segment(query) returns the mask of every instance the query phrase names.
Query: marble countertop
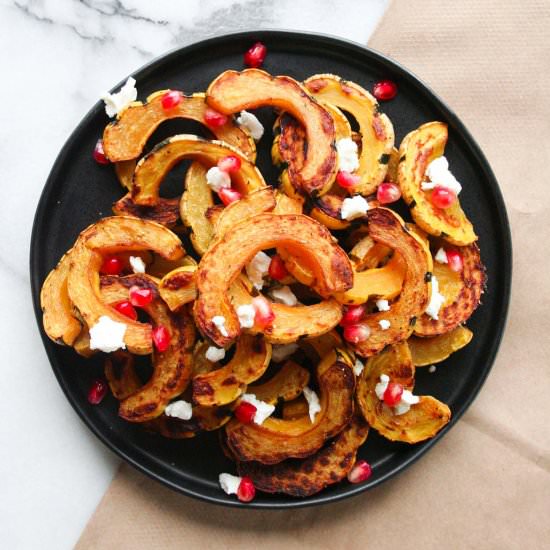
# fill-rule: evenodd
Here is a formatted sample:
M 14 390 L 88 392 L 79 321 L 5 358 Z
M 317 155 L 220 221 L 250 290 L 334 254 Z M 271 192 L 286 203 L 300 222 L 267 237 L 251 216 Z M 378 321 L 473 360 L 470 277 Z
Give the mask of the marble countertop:
M 365 43 L 387 7 L 388 0 L 227 1 L 221 0 L 156 0 L 0 0 L 0 68 L 4 83 L 0 88 L 0 145 L 4 194 L 0 246 L 0 267 L 2 306 L 0 318 L 2 333 L 8 336 L 2 372 L 3 399 L 0 404 L 0 473 L 2 484 L 0 539 L 4 548 L 72 548 L 115 472 L 119 462 L 83 425 L 64 397 L 51 370 L 39 336 L 32 309 L 28 268 L 29 245 L 34 212 L 43 186 L 57 154 L 75 126 L 97 100 L 101 91 L 109 89 L 143 64 L 169 50 L 213 35 L 260 28 L 287 29 L 325 33 Z

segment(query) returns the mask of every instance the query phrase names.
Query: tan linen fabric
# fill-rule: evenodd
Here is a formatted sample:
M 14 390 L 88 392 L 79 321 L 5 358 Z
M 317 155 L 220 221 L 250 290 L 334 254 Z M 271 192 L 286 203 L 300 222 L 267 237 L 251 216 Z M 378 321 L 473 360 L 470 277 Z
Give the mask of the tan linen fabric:
M 511 221 L 514 245 L 514 283 L 509 323 L 494 369 L 478 399 L 457 426 L 430 452 L 406 472 L 369 493 L 334 505 L 286 512 L 231 510 L 206 504 L 173 493 L 123 465 L 76 545 L 79 549 L 164 548 L 274 548 L 460 548 L 547 548 L 550 540 L 550 336 L 550 246 L 550 100 L 550 2 L 533 0 L 508 2 L 493 0 L 475 1 L 425 0 L 413 2 L 403 0 L 393 2 L 369 45 L 393 57 L 430 85 L 460 116 L 484 150 L 502 187 Z

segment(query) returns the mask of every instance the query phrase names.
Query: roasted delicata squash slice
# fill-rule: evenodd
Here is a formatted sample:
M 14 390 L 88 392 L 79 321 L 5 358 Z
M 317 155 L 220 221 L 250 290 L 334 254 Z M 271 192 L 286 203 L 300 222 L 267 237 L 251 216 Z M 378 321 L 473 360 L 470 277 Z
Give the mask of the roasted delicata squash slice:
M 336 483 L 344 479 L 354 466 L 358 448 L 366 441 L 369 428 L 366 422 L 360 417 L 354 417 L 350 423 L 343 431 L 324 447 L 312 455 L 302 460 L 291 459 L 272 465 L 267 465 L 256 462 L 238 462 L 239 475 L 251 478 L 256 488 L 266 493 L 282 493 L 297 497 L 307 497 L 319 492 L 328 486 Z
M 334 241 L 328 230 L 313 220 L 303 215 L 279 215 L 267 213 L 253 217 L 236 225 L 210 248 L 200 262 L 197 277 L 198 298 L 195 302 L 194 309 L 195 320 L 200 331 L 220 347 L 224 347 L 234 340 L 241 332 L 239 322 L 235 311 L 231 304 L 228 292 L 230 286 L 244 267 L 259 251 L 283 245 L 287 250 L 297 250 L 307 259 L 316 279 L 316 290 L 324 297 L 346 290 L 352 286 L 352 269 L 347 255 Z M 223 316 L 225 325 L 224 335 L 212 321 L 217 316 Z
M 326 441 L 341 432 L 351 419 L 353 412 L 353 395 L 355 387 L 355 380 L 347 354 L 343 355 L 333 350 L 317 366 L 317 377 L 319 385 L 319 396 L 321 409 L 312 423 L 309 416 L 289 421 L 270 417 L 261 424 L 243 424 L 234 419 L 226 425 L 227 444 L 238 461 L 256 461 L 265 464 L 274 464 L 289 458 L 302 458 L 312 454 L 322 447 Z
M 443 155 L 448 136 L 447 124 L 439 122 L 430 122 L 409 133 L 403 140 L 399 150 L 400 159 L 398 169 L 398 181 L 404 199 L 410 208 L 413 219 L 417 225 L 431 235 L 443 238 L 449 242 L 458 246 L 466 246 L 477 240 L 472 224 L 467 218 L 460 205 L 458 198 L 449 208 L 443 209 L 434 206 L 430 199 L 431 192 L 422 190 L 421 186 L 425 178 L 426 168 L 431 161 Z
M 450 421 L 451 412 L 447 405 L 430 396 L 420 396 L 419 403 L 412 405 L 408 411 L 403 414 L 395 414 L 393 409 L 384 404 L 376 395 L 375 388 L 379 381 L 382 374 L 389 376 L 391 382 L 402 384 L 403 388 L 412 392 L 414 385 L 415 368 L 406 342 L 400 342 L 385 349 L 377 355 L 369 358 L 357 384 L 357 398 L 359 407 L 369 425 L 390 441 L 399 441 L 407 443 L 417 443 L 433 437 Z
M 473 337 L 473 332 L 463 326 L 460 325 L 450 331 L 441 335 L 429 338 L 421 338 L 413 336 L 407 341 L 411 354 L 413 363 L 417 367 L 427 366 L 442 362 L 455 352 L 463 348 L 470 342 Z
M 146 270 L 147 274 L 156 278 L 161 279 L 168 273 L 180 267 L 193 266 L 198 266 L 197 261 L 192 256 L 186 255 L 181 257 L 176 260 L 168 260 L 157 254 L 153 254 L 150 263 L 146 262 L 147 264 Z
M 133 216 L 155 222 L 177 231 L 180 225 L 181 226 L 179 210 L 180 198 L 159 198 L 157 204 L 150 206 L 142 206 L 135 203 L 129 193 L 113 204 L 112 209 L 114 214 L 119 215 Z
M 294 186 L 311 196 L 321 195 L 328 191 L 336 175 L 336 153 L 334 148 L 335 134 L 334 122 L 330 114 L 311 97 L 301 84 L 287 76 L 272 76 L 260 69 L 248 69 L 241 72 L 229 70 L 218 76 L 210 85 L 206 93 L 207 103 L 213 108 L 225 114 L 230 114 L 263 106 L 270 106 L 288 112 L 303 125 L 307 136 L 308 150 L 303 166 L 299 169 L 290 164 L 288 174 Z
M 152 151 L 140 160 L 135 169 L 132 190 L 132 198 L 137 205 L 151 206 L 157 204 L 159 199 L 159 188 L 167 173 L 178 163 L 185 159 L 191 159 L 199 161 L 207 166 L 216 165 L 218 161 L 227 156 L 235 154 L 241 161 L 241 167 L 231 175 L 232 181 L 232 186 L 244 195 L 266 186 L 264 179 L 255 164 L 247 159 L 239 150 L 223 142 L 206 140 L 197 136 L 184 134 L 171 137 L 155 146 Z
M 281 407 L 281 417 L 285 420 L 294 420 L 300 418 L 305 417 L 309 415 L 309 406 L 307 401 L 304 396 L 300 396 L 295 399 L 291 401 L 283 403 Z
M 302 394 L 304 387 L 308 385 L 310 377 L 309 371 L 299 365 L 293 361 L 290 360 L 285 362 L 279 371 L 267 381 L 260 384 L 248 386 L 247 392 L 255 395 L 257 399 L 272 404 L 276 404 L 278 400 L 290 401 Z
M 271 344 L 265 341 L 261 335 L 255 336 L 243 334 L 236 343 L 235 354 L 226 366 L 205 374 L 198 375 L 193 378 L 193 401 L 197 404 L 207 406 L 218 406 L 227 404 L 232 402 L 245 392 L 247 385 L 260 378 L 265 371 L 271 359 Z
M 336 348 L 343 348 L 343 342 L 341 337 L 336 330 L 332 330 L 322 335 L 305 339 L 301 339 L 299 346 L 310 356 L 309 350 L 313 350 L 315 359 L 318 360 L 327 355 L 328 353 Z
M 367 196 L 375 191 L 378 185 L 383 182 L 387 172 L 388 164 L 394 143 L 394 130 L 390 120 L 386 115 L 380 113 L 377 101 L 371 94 L 358 85 L 331 74 L 319 74 L 307 79 L 304 84 L 313 97 L 323 104 L 330 104 L 352 115 L 358 123 L 361 137 L 361 152 L 359 156 L 359 167 L 356 173 L 361 177 L 361 181 L 353 190 Z
M 367 314 L 361 322 L 369 328 L 370 336 L 365 340 L 351 346 L 357 354 L 363 357 L 374 355 L 383 349 L 386 345 L 393 344 L 406 339 L 411 335 L 417 319 L 425 310 L 428 305 L 431 289 L 430 277 L 432 270 L 432 257 L 426 249 L 424 243 L 405 226 L 402 219 L 393 211 L 383 208 L 376 208 L 368 211 L 368 226 L 369 234 L 376 242 L 394 249 L 394 253 L 400 255 L 406 266 L 406 272 L 400 295 L 391 305 L 390 311 Z M 383 319 L 390 322 L 390 328 L 383 329 L 380 324 Z
M 171 311 L 176 311 L 186 304 L 194 301 L 197 295 L 195 276 L 197 270 L 197 266 L 185 266 L 176 269 L 166 274 L 160 282 L 158 289 L 161 297 L 168 306 Z
M 446 298 L 439 311 L 437 320 L 425 314 L 418 319 L 413 332 L 419 336 L 433 336 L 446 333 L 468 320 L 479 304 L 486 280 L 485 269 L 481 261 L 478 245 L 474 243 L 468 246 L 459 248 L 463 263 L 463 269 L 458 273 L 454 271 L 446 264 L 434 263 L 433 274 L 437 279 L 440 293 Z
M 136 287 L 150 289 L 153 294 L 153 301 L 142 308 L 150 317 L 155 326 L 164 326 L 168 331 L 171 340 L 168 349 L 162 353 L 155 351 L 153 355 L 153 374 L 147 383 L 121 401 L 118 414 L 126 420 L 132 422 L 145 422 L 161 415 L 170 400 L 182 393 L 190 381 L 193 349 L 195 338 L 195 332 L 191 316 L 185 309 L 177 314 L 172 314 L 160 297 L 155 280 L 147 276 L 141 274 L 124 277 L 102 276 L 101 281 L 101 292 L 105 302 L 109 304 L 115 304 L 129 299 L 129 288 Z
M 123 350 L 120 350 L 108 355 L 104 364 L 104 373 L 109 385 L 112 395 L 119 401 L 127 398 L 138 391 L 144 385 L 138 376 L 135 367 L 135 357 L 131 354 Z
M 355 244 L 349 252 L 349 256 L 354 268 L 355 273 L 368 269 L 372 269 L 380 267 L 392 254 L 392 249 L 384 245 L 377 243 L 368 235 L 366 235 Z
M 156 223 L 129 217 L 106 217 L 83 231 L 78 238 L 70 257 L 70 266 L 68 278 L 68 295 L 88 327 L 92 327 L 105 315 L 115 321 L 126 325 L 124 340 L 128 351 L 138 354 L 150 354 L 152 350 L 152 330 L 150 324 L 134 321 L 121 314 L 112 307 L 105 303 L 101 295 L 99 271 L 103 261 L 102 253 L 112 253 L 120 250 L 127 251 L 151 250 L 170 260 L 176 260 L 185 254 L 179 238 L 168 229 Z

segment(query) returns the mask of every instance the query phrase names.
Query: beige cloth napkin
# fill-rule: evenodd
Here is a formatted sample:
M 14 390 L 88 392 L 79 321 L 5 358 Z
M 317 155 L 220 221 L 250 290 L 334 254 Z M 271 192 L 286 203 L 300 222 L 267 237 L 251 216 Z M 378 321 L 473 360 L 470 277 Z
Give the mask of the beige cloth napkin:
M 548 548 L 550 537 L 550 260 L 550 100 L 550 2 L 533 0 L 508 2 L 496 0 L 473 1 L 425 0 L 414 2 L 394 1 L 369 44 L 399 61 L 431 86 L 462 118 L 488 157 L 504 193 L 512 226 L 514 245 L 514 283 L 510 318 L 502 346 L 492 373 L 476 402 L 452 431 L 420 461 L 398 477 L 361 496 L 329 506 L 282 512 L 225 509 L 186 498 L 160 486 L 127 466 L 122 466 L 82 535 L 78 549 L 170 548 L 286 548 L 398 548 Z

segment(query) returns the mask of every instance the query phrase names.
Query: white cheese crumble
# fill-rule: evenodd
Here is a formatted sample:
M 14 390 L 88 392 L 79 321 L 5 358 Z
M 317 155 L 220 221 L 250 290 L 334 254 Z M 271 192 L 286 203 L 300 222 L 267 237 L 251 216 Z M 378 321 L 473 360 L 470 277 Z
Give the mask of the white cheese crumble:
M 252 328 L 254 325 L 255 315 L 256 311 L 252 304 L 244 304 L 246 305 L 241 305 L 237 308 L 236 312 L 239 320 L 240 326 L 243 328 Z
M 448 258 L 446 252 L 443 248 L 439 248 L 439 249 L 434 257 L 435 261 L 441 264 L 448 264 Z
M 255 141 L 260 140 L 263 135 L 264 131 L 264 127 L 263 126 L 255 115 L 247 111 L 241 111 L 240 115 L 237 119 L 237 123 L 249 133 Z
M 445 301 L 445 297 L 439 292 L 439 286 L 438 281 L 436 276 L 432 274 L 431 280 L 432 288 L 431 298 L 427 308 L 426 307 L 425 313 L 433 319 L 438 320 L 438 315 L 441 307 Z
M 212 318 L 212 322 L 217 328 L 221 335 L 225 337 L 228 337 L 228 333 L 226 328 L 225 326 L 225 322 L 226 320 L 224 316 L 217 315 Z
M 242 477 L 232 475 L 227 473 L 221 473 L 219 476 L 219 483 L 224 492 L 229 495 L 232 494 L 237 494 L 239 486 L 242 480 Z
M 261 290 L 263 286 L 263 277 L 268 274 L 271 258 L 267 254 L 260 250 L 252 259 L 246 267 L 246 272 L 248 277 L 253 285 L 257 290 Z
M 448 189 L 458 195 L 462 189 L 461 185 L 449 170 L 449 165 L 446 157 L 442 156 L 435 159 L 427 166 L 425 174 L 429 181 L 425 181 L 421 183 L 421 189 L 425 191 L 434 189 L 437 185 Z
M 352 173 L 359 168 L 358 146 L 351 138 L 343 138 L 336 141 L 336 146 L 338 157 L 338 168 L 340 170 Z
M 353 367 L 353 371 L 356 376 L 360 376 L 364 369 L 364 364 L 358 359 L 357 358 Z
M 430 365 L 428 369 L 429 373 L 435 373 L 436 371 L 436 366 L 434 365 Z
M 282 286 L 282 287 L 271 290 L 270 295 L 274 300 L 276 302 L 284 304 L 290 306 L 295 306 L 298 302 L 297 298 L 292 291 L 288 286 Z
M 390 328 L 391 324 L 391 323 L 389 320 L 383 319 L 379 321 L 379 326 L 380 326 L 382 330 L 386 330 Z
M 165 408 L 164 413 L 167 416 L 177 418 L 184 420 L 189 420 L 192 416 L 192 406 L 190 403 L 183 400 L 179 400 L 171 403 Z
M 414 396 L 409 390 L 404 389 L 399 402 L 393 409 L 394 415 L 402 415 L 409 411 L 411 406 L 418 403 L 420 399 L 418 396 Z M 390 380 L 388 375 L 382 374 L 380 377 L 380 381 L 375 387 L 375 392 L 379 400 L 383 400 L 385 392 L 388 386 Z
M 231 179 L 228 173 L 219 169 L 216 165 L 207 171 L 206 176 L 207 183 L 214 192 L 219 192 L 222 188 L 231 188 Z
M 134 273 L 145 273 L 146 269 L 146 266 L 142 258 L 138 256 L 130 256 L 129 258 L 129 262 L 132 269 Z
M 365 198 L 360 195 L 356 195 L 350 198 L 345 198 L 342 203 L 341 212 L 341 218 L 347 220 L 352 220 L 359 217 L 364 216 L 369 208 L 368 202 Z
M 303 390 L 304 397 L 305 397 L 308 403 L 309 409 L 309 415 L 311 423 L 314 423 L 315 417 L 321 410 L 320 402 L 318 397 L 316 393 L 307 386 Z
M 381 375 L 380 376 L 380 381 L 375 387 L 375 392 L 379 400 L 383 400 L 383 397 L 388 385 L 390 380 L 388 375 L 383 374 Z
M 254 394 L 243 394 L 241 397 L 241 401 L 248 402 L 256 407 L 256 412 L 253 419 L 255 424 L 261 425 L 275 410 L 275 406 L 260 400 L 258 400 Z
M 382 312 L 389 311 L 390 309 L 389 303 L 388 300 L 381 299 L 376 301 L 376 305 L 378 310 Z
M 134 78 L 129 77 L 126 82 L 119 91 L 113 94 L 107 93 L 102 93 L 101 98 L 105 104 L 105 110 L 108 116 L 112 117 L 118 114 L 123 110 L 131 103 L 135 101 L 137 97 L 137 90 L 135 87 L 136 82 Z
M 284 360 L 297 351 L 299 346 L 295 343 L 289 343 L 291 344 L 272 345 L 272 355 L 271 360 L 276 363 L 282 362 Z
M 216 362 L 222 360 L 225 356 L 225 349 L 221 348 L 218 348 L 214 346 L 209 346 L 206 351 L 205 353 L 205 357 L 208 361 L 212 362 Z
M 128 325 L 113 320 L 109 317 L 104 315 L 100 317 L 98 322 L 90 328 L 90 349 L 102 351 L 106 353 L 110 353 L 120 349 L 127 349 L 123 339 Z

